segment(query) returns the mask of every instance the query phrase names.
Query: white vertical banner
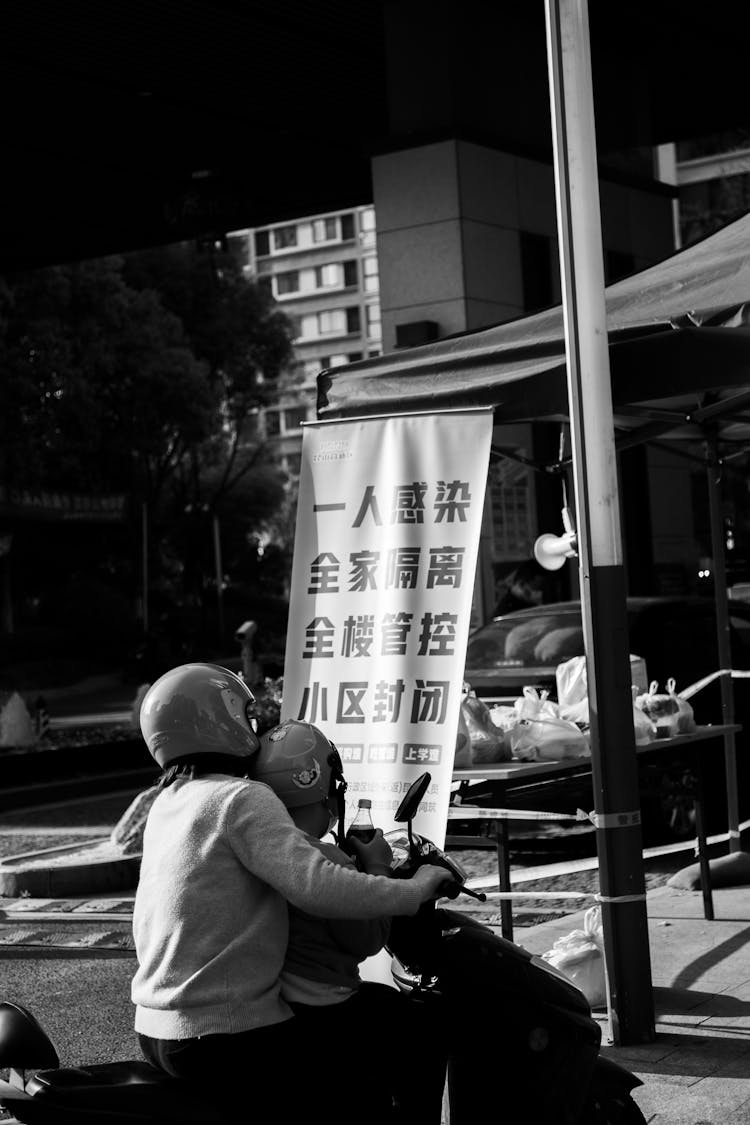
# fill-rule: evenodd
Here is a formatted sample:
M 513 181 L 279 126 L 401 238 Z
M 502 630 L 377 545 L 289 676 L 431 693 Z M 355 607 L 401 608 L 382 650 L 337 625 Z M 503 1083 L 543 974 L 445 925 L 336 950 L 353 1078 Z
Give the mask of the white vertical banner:
M 314 423 L 304 426 L 281 719 L 302 719 L 318 726 L 340 749 L 348 784 L 347 823 L 352 819 L 360 797 L 371 798 L 374 823 L 385 831 L 394 827 L 393 814 L 410 784 L 426 769 L 433 776 L 415 827 L 438 844 L 444 843 L 466 650 L 492 431 L 492 413 L 488 408 Z

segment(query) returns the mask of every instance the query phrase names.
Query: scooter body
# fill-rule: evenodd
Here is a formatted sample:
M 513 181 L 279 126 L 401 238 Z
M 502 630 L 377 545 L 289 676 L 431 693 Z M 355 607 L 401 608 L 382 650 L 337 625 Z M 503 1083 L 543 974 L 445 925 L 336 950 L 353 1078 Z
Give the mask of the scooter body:
M 145 1062 L 127 1061 L 84 1067 L 60 1068 L 56 1050 L 43 1028 L 28 1010 L 14 1003 L 2 1002 L 0 1006 L 0 1067 L 9 1069 L 9 1081 L 0 1081 L 0 1105 L 25 1125 L 226 1125 L 227 1118 L 217 1109 L 217 1099 L 207 1084 L 170 1078 Z
M 448 1054 L 448 1089 L 451 1125 L 463 1125 L 486 1119 L 491 1105 L 497 1103 L 498 1119 L 510 1123 L 534 1121 L 534 1125 L 631 1125 L 644 1121 L 630 1094 L 641 1080 L 600 1054 L 601 1031 L 582 992 L 543 961 L 456 910 L 423 908 L 415 919 L 394 919 L 388 948 L 395 959 L 393 971 L 395 983 L 415 1001 L 439 998 Z
M 392 924 L 387 948 L 395 959 L 394 978 L 398 986 L 415 998 L 440 997 L 441 1026 L 447 1042 L 450 1125 L 467 1125 L 487 1118 L 490 1103 L 495 1100 L 500 1120 L 539 1125 L 637 1125 L 645 1121 L 630 1092 L 642 1081 L 624 1068 L 600 1055 L 601 1030 L 584 995 L 562 972 L 465 914 L 428 903 L 414 917 L 396 918 Z M 413 833 L 412 821 L 431 777 L 424 773 L 407 792 L 394 818 L 407 826 L 385 835 L 393 851 L 393 875 L 409 878 L 422 863 L 443 865 L 453 878 L 446 897 L 455 898 L 462 890 L 479 898 L 485 897 L 464 887 L 466 876 L 459 863 L 429 840 Z

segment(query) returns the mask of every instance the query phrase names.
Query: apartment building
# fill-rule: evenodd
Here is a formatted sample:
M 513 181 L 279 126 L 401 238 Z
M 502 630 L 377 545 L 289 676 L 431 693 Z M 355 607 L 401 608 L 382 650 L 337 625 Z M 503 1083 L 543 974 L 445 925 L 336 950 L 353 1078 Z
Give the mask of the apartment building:
M 322 369 L 381 354 L 381 333 L 375 211 L 371 204 L 339 212 L 316 215 L 245 231 L 234 232 L 229 237 L 247 272 L 268 289 L 295 326 L 295 362 L 277 403 L 265 410 L 262 424 L 265 435 L 277 444 L 280 460 L 288 474 L 295 479 L 299 471 L 302 422 L 315 417 L 316 376 Z

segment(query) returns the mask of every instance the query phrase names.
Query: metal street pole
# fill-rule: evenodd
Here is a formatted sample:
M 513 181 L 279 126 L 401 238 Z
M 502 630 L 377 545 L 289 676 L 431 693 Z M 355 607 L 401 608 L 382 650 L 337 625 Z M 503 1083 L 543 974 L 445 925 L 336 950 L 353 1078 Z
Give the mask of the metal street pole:
M 622 553 L 606 315 L 587 2 L 583 0 L 545 0 L 557 207 L 566 348 L 569 404 L 578 529 L 579 569 L 591 723 L 591 750 L 602 912 L 612 1034 L 615 1044 L 646 1043 L 655 1039 L 654 1014 L 640 820 L 640 804 L 633 724 L 625 581 Z

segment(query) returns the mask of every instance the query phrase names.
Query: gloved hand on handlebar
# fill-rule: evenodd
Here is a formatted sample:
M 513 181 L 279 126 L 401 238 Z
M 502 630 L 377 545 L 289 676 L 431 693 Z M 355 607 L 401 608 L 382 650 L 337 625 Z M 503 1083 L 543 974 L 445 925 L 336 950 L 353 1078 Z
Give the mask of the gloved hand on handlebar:
M 444 867 L 428 864 L 419 867 L 411 877 L 411 881 L 420 885 L 423 903 L 433 899 L 444 897 L 451 886 L 457 886 L 456 882 L 448 871 Z
M 391 863 L 393 854 L 389 844 L 384 838 L 382 830 L 377 828 L 373 839 L 366 844 L 352 835 L 347 841 L 360 870 L 365 873 L 375 875 L 391 875 Z

